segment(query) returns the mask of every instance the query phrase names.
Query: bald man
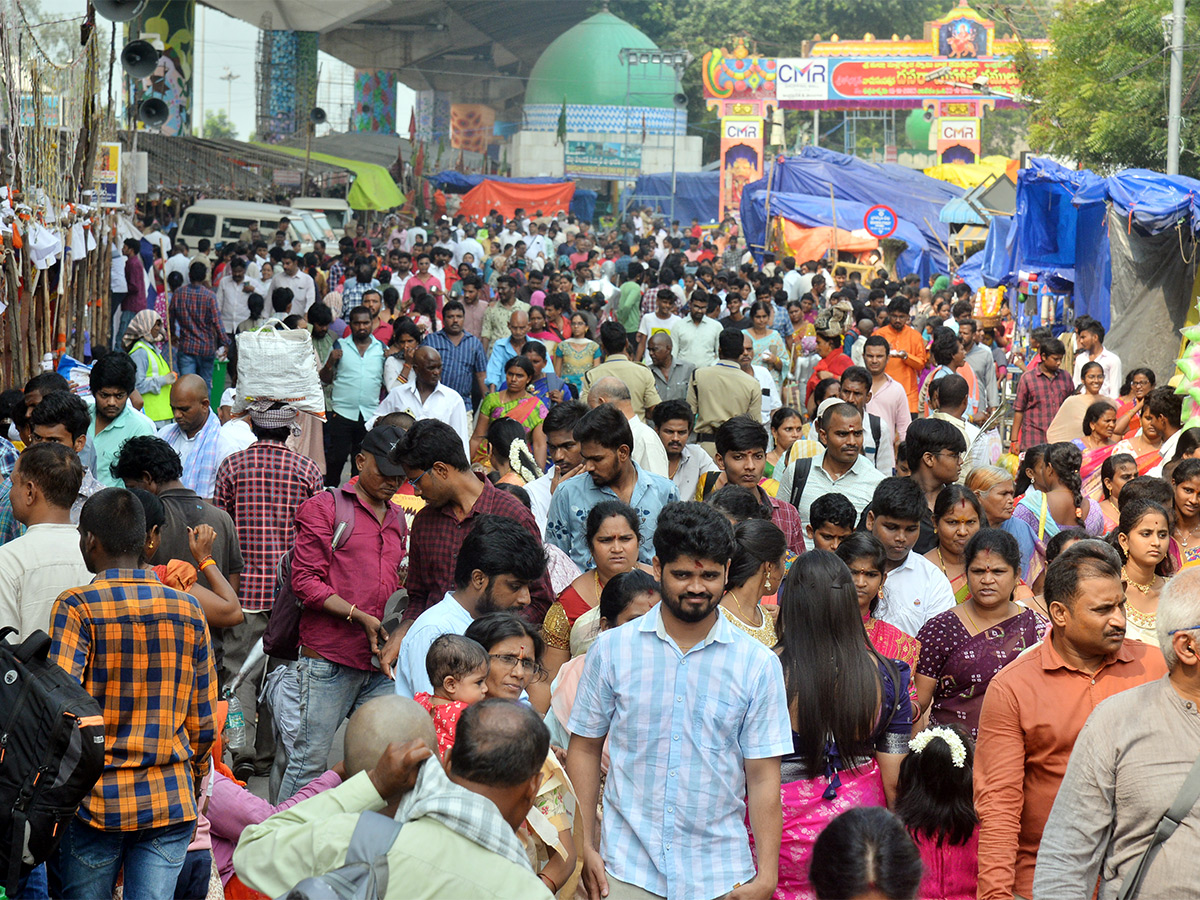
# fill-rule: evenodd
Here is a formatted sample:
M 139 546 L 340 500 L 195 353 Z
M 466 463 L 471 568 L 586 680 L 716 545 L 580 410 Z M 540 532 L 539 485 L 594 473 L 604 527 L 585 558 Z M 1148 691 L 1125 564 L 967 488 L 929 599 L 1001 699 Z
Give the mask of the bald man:
M 199 375 L 187 374 L 179 377 L 170 390 L 170 405 L 174 421 L 158 433 L 180 456 L 183 468 L 182 484 L 205 500 L 211 500 L 214 494 L 216 469 L 225 458 L 239 449 L 238 444 L 223 430 L 218 416 L 211 410 L 208 386 Z
M 353 834 L 366 813 L 382 813 L 371 822 L 376 829 L 403 828 L 403 838 L 393 842 L 387 852 L 388 876 L 383 900 L 434 900 L 451 896 L 495 900 L 550 900 L 548 887 L 534 874 L 515 831 L 528 814 L 540 783 L 541 768 L 549 749 L 549 732 L 530 708 L 508 700 L 485 700 L 466 709 L 458 724 L 456 742 L 444 771 L 433 753 L 436 739 L 429 714 L 412 700 L 391 695 L 366 702 L 349 720 L 345 744 L 346 779 L 342 784 L 246 828 L 234 854 L 234 865 L 241 882 L 269 896 L 282 896 L 303 879 L 322 876 L 343 866 Z
M 669 478 L 669 465 L 665 448 L 657 432 L 642 421 L 634 412 L 629 388 L 616 376 L 605 376 L 592 385 L 587 398 L 588 407 L 593 409 L 605 402 L 614 406 L 628 419 L 633 435 L 633 446 L 631 457 L 638 466 L 654 474 Z
M 465 448 L 469 448 L 470 424 L 464 400 L 458 392 L 441 383 L 442 355 L 431 346 L 420 346 L 414 354 L 413 363 L 414 378 L 393 388 L 375 410 L 374 416 L 367 424 L 368 429 L 373 428 L 378 419 L 393 412 L 406 412 L 415 420 L 428 418 L 437 419 L 450 425 L 462 439 Z
M 486 387 L 489 393 L 505 387 L 505 368 L 508 361 L 520 354 L 526 341 L 529 329 L 528 314 L 523 310 L 517 309 L 510 315 L 508 326 L 510 335 L 509 339 L 499 341 L 492 349 L 486 369 Z

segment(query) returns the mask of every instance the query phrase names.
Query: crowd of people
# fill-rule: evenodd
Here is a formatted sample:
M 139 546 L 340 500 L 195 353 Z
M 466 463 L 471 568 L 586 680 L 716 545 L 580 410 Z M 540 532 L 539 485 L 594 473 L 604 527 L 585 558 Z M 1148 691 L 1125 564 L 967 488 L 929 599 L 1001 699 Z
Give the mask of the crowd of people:
M 1197 897 L 1195 821 L 1161 843 L 1153 836 L 1200 754 L 1200 543 L 1200 429 L 1184 429 L 1181 396 L 1104 347 L 1104 325 L 1088 317 L 1019 334 L 1006 304 L 998 320 L 977 320 L 969 286 L 845 264 L 751 255 L 728 223 L 715 233 L 637 213 L 603 235 L 581 221 L 520 211 L 508 219 L 419 221 L 342 239 L 336 258 L 254 240 L 144 257 L 138 240 L 124 246 L 113 349 L 96 348 L 84 393 L 50 371 L 0 396 L 10 441 L 0 438 L 0 627 L 51 635 L 51 655 L 101 706 L 106 765 L 44 866 L 25 866 L 15 897 L 125 898 L 274 897 L 378 855 L 379 897 L 781 898 L 1114 898 L 1136 870 L 1142 897 Z M 237 385 L 260 369 L 246 338 L 305 331 L 325 418 Z M 225 363 L 226 392 L 212 395 L 213 370 Z M 161 274 L 164 307 L 146 301 Z

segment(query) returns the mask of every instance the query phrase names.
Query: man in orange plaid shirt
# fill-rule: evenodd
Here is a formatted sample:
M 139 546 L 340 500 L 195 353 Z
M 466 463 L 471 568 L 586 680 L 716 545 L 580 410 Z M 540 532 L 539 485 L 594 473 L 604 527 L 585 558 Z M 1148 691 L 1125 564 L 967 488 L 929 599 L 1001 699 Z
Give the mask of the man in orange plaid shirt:
M 197 796 L 208 769 L 214 738 L 217 689 L 212 650 L 203 612 L 194 596 L 168 588 L 140 565 L 147 532 L 142 504 L 126 489 L 108 488 L 88 498 L 79 516 L 80 548 L 89 571 L 97 575 L 90 584 L 66 590 L 55 603 L 51 617 L 52 659 L 77 678 L 101 706 L 105 723 L 105 769 L 88 797 L 83 801 L 49 867 L 52 896 L 87 898 L 111 897 L 118 873 L 124 869 L 124 895 L 131 900 L 171 898 L 197 819 Z

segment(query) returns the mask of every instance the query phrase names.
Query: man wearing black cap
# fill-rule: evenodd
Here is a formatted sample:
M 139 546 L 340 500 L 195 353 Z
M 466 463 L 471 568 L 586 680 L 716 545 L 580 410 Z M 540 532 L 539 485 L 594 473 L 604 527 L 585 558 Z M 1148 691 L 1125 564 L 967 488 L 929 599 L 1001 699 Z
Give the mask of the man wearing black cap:
M 298 662 L 300 726 L 280 789 L 280 800 L 291 796 L 326 770 L 329 752 L 338 727 L 351 712 L 367 700 L 394 692 L 390 679 L 379 670 L 375 657 L 388 638 L 381 625 L 386 601 L 399 588 L 398 571 L 408 542 L 405 519 L 389 501 L 404 480 L 404 468 L 389 460 L 389 453 L 403 435 L 401 428 L 380 424 L 366 434 L 356 458 L 359 480 L 313 497 L 300 506 L 296 520 L 296 536 L 292 559 L 292 587 L 303 606 L 300 624 L 301 651 Z

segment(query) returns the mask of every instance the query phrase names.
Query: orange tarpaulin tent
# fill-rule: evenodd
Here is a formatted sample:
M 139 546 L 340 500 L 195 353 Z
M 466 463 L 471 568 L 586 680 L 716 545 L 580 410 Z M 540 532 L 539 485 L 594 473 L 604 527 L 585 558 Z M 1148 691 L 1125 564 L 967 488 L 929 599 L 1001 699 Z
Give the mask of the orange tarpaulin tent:
M 825 226 L 817 227 L 805 227 L 785 219 L 782 220 L 784 240 L 797 260 L 806 260 L 819 259 L 834 247 L 834 228 Z M 865 252 L 877 249 L 879 241 L 861 231 L 853 232 L 838 228 L 836 245 L 839 252 Z
M 482 219 L 493 209 L 498 210 L 506 219 L 512 216 L 517 208 L 523 208 L 529 216 L 540 210 L 545 216 L 567 211 L 575 190 L 575 184 L 571 182 L 544 184 L 519 184 L 485 180 L 464 194 L 458 213 L 471 218 Z

